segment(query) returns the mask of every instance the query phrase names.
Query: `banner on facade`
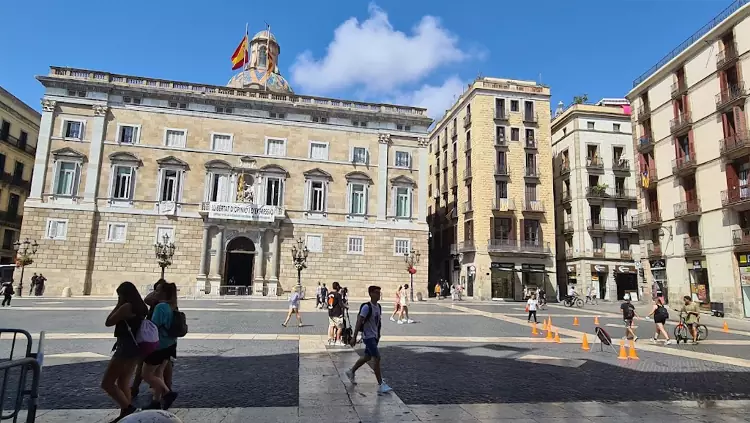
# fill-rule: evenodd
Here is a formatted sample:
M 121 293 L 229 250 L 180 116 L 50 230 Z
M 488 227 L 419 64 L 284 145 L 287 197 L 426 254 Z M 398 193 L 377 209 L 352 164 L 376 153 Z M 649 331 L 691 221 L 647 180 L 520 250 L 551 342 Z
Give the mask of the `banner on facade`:
M 567 273 L 575 273 L 577 272 L 576 265 L 574 264 L 572 265 L 567 265 Z
M 591 266 L 591 272 L 592 274 L 601 273 L 607 273 L 609 270 L 609 266 L 607 265 L 593 264 Z
M 614 268 L 614 273 L 632 274 L 636 274 L 637 270 L 635 266 L 633 265 L 615 265 Z
M 261 206 L 250 203 L 235 203 L 211 202 L 209 205 L 209 218 L 265 222 L 273 222 L 276 210 L 276 206 Z

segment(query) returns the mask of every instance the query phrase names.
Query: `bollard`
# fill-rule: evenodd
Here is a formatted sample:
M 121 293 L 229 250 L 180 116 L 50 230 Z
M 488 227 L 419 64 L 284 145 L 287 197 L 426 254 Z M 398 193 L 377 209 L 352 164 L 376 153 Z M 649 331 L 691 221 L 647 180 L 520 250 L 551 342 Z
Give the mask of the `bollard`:
M 65 298 L 69 298 L 72 297 L 72 291 L 70 287 L 64 287 L 61 294 L 61 297 Z

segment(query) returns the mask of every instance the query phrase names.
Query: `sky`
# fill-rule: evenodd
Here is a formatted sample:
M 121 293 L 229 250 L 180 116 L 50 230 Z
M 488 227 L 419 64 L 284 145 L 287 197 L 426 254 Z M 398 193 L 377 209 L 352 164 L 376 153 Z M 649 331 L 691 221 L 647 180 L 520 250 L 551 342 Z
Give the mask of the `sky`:
M 233 74 L 230 58 L 249 24 L 250 36 L 269 24 L 280 45 L 279 68 L 297 94 L 316 95 L 353 100 L 383 102 L 425 107 L 433 118 L 440 118 L 467 85 L 478 75 L 539 81 L 551 87 L 553 110 L 558 102 L 571 103 L 573 96 L 587 94 L 591 102 L 606 97 L 623 97 L 632 86 L 632 81 L 729 5 L 732 0 L 485 0 L 471 1 L 423 0 L 334 1 L 330 0 L 277 2 L 173 0 L 66 1 L 48 0 L 25 1 L 0 0 L 4 16 L 0 60 L 0 85 L 39 111 L 43 89 L 34 76 L 47 74 L 51 65 L 94 69 L 108 72 L 224 86 Z

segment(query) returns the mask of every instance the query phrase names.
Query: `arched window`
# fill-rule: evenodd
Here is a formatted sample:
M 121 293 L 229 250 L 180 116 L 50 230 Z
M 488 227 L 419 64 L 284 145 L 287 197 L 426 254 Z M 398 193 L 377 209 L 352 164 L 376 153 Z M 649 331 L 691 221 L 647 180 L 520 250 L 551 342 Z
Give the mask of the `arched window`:
M 263 67 L 267 66 L 267 47 L 265 46 L 260 46 L 259 49 L 259 54 L 258 67 Z

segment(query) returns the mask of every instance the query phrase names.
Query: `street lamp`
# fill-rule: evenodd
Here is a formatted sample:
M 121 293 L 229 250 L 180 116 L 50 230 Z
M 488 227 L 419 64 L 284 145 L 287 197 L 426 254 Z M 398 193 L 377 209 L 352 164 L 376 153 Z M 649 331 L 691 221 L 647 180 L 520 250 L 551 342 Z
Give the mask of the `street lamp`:
M 407 270 L 410 275 L 410 301 L 412 302 L 414 301 L 413 280 L 413 276 L 416 271 L 414 265 L 419 264 L 420 256 L 420 251 L 412 249 L 409 253 L 404 253 L 404 259 L 407 266 Z
M 306 262 L 308 255 L 309 251 L 301 237 L 297 241 L 296 245 L 293 245 L 291 249 L 292 257 L 295 268 L 296 267 L 298 274 L 298 281 L 297 285 L 300 293 L 301 293 L 301 275 L 302 269 L 306 268 Z
M 176 247 L 174 243 L 170 241 L 169 235 L 165 233 L 162 238 L 162 242 L 157 242 L 154 244 L 155 254 L 158 263 L 161 268 L 161 277 L 163 280 L 165 272 L 165 268 L 172 264 L 172 259 L 174 255 Z
M 22 242 L 17 241 L 13 244 L 16 251 L 16 266 L 21 268 L 21 275 L 19 285 L 18 296 L 21 297 L 23 292 L 23 279 L 25 266 L 32 264 L 33 262 L 32 256 L 35 255 L 38 249 L 39 245 L 36 241 L 31 241 L 27 238 Z

